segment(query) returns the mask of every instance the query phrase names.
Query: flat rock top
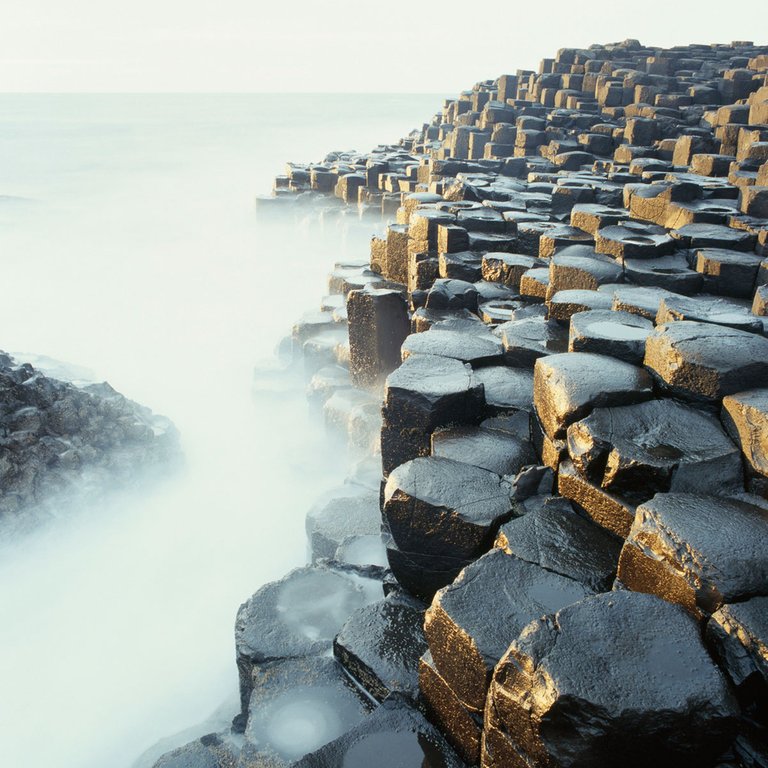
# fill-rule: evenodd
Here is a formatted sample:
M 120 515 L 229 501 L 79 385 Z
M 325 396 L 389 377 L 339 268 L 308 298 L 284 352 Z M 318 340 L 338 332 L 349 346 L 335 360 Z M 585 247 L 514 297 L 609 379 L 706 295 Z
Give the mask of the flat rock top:
M 545 710 L 553 698 L 587 703 L 601 708 L 604 714 L 616 718 L 633 711 L 685 712 L 692 708 L 733 714 L 734 706 L 722 675 L 711 660 L 701 641 L 697 623 L 682 608 L 651 595 L 629 592 L 614 592 L 589 598 L 561 610 L 553 617 L 530 624 L 512 645 L 510 652 L 529 659 L 536 669 L 535 676 L 541 687 L 531 693 Z
M 496 544 L 509 554 L 519 558 L 539 565 L 546 569 L 580 581 L 596 592 L 608 590 L 615 575 L 622 543 L 618 537 L 612 535 L 594 523 L 578 515 L 567 500 L 560 498 L 552 498 L 545 501 L 521 517 L 504 524 L 500 529 Z
M 644 548 L 652 548 L 651 556 L 662 557 L 674 563 L 693 579 L 697 587 L 706 591 L 714 587 L 721 597 L 721 603 L 756 595 L 768 595 L 768 559 L 765 555 L 768 544 L 768 510 L 741 500 L 691 494 L 657 494 L 654 498 L 638 507 L 629 539 Z
M 235 637 L 238 654 L 253 657 L 258 661 L 317 653 L 329 648 L 333 638 L 349 615 L 366 602 L 363 590 L 348 578 L 331 570 L 320 567 L 306 567 L 296 569 L 280 580 L 265 585 L 239 608 L 235 626 Z
M 496 548 L 465 568 L 454 582 L 437 593 L 433 606 L 437 604 L 448 614 L 456 625 L 463 628 L 471 635 L 480 654 L 494 663 L 504 654 L 511 640 L 531 621 L 591 595 L 592 591 L 579 582 L 507 554 Z
M 440 396 L 468 390 L 474 383 L 470 366 L 452 358 L 429 355 L 415 355 L 406 359 L 401 366 L 388 376 L 386 383 L 386 390 L 401 389 L 427 396 Z
M 594 410 L 591 415 L 570 427 L 569 442 L 576 449 L 576 436 L 580 433 L 588 433 L 594 441 L 604 447 L 610 446 L 619 456 L 631 457 L 645 464 L 655 466 L 699 462 L 735 451 L 735 447 L 723 430 L 717 418 L 668 398 L 613 408 L 599 408 Z
M 444 329 L 435 327 L 424 332 L 409 335 L 404 341 L 401 349 L 404 358 L 415 354 L 441 356 L 465 361 L 500 356 L 503 351 L 502 342 L 479 324 L 471 323 L 469 327 L 465 330 Z
M 646 338 L 653 329 L 653 323 L 649 320 L 638 315 L 621 311 L 612 311 L 608 309 L 595 309 L 574 314 L 571 318 L 571 332 L 579 333 L 591 338 L 622 341 L 638 341 Z M 600 296 L 605 295 L 598 292 Z
M 658 326 L 649 337 L 648 342 L 649 346 L 664 345 L 670 347 L 685 361 L 689 361 L 698 366 L 720 371 L 728 371 L 737 366 L 743 366 L 755 362 L 762 362 L 768 371 L 768 339 L 753 333 L 710 323 L 704 323 L 692 321 L 676 321 Z
M 401 493 L 435 507 L 448 509 L 457 512 L 462 518 L 479 523 L 491 523 L 511 509 L 509 486 L 495 473 L 467 464 L 440 457 L 421 457 L 408 462 L 398 467 L 390 474 L 385 487 L 385 503 Z
M 526 410 L 531 409 L 533 398 L 533 374 L 530 370 L 505 366 L 489 366 L 478 369 L 474 374 L 476 381 L 484 385 L 486 403 L 500 407 L 514 407 Z

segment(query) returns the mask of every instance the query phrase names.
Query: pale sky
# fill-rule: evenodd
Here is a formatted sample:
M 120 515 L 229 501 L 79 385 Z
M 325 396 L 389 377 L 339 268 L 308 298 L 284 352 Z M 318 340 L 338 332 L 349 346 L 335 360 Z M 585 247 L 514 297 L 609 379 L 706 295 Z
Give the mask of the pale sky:
M 535 68 L 542 57 L 553 55 L 558 48 L 637 38 L 646 45 L 727 42 L 737 39 L 768 43 L 768 1 L 644 0 L 640 3 L 546 0 L 507 1 L 447 0 L 433 3 L 410 0 L 328 0 L 324 2 L 289 0 L 260 4 L 255 0 L 1 0 L 0 5 L 0 91 L 381 92 L 455 93 L 477 81 L 521 68 Z

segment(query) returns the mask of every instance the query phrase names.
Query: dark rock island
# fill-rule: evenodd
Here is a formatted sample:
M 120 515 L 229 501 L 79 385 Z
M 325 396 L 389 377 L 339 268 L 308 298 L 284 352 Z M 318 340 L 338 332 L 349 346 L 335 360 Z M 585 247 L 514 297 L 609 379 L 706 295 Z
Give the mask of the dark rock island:
M 160 758 L 156 768 L 296 766 L 323 768 L 440 768 L 465 764 L 494 768 L 766 768 L 768 762 L 768 49 L 748 42 L 658 49 L 631 41 L 560 51 L 538 68 L 478 83 L 397 144 L 379 146 L 369 153 L 335 152 L 316 165 L 289 164 L 260 210 L 355 210 L 390 222 L 360 264 L 336 264 L 320 309 L 295 325 L 291 343 L 310 380 L 311 401 L 365 462 L 343 489 L 309 513 L 312 564 L 262 588 L 239 609 L 236 632 L 242 708 L 230 730 L 200 739 Z

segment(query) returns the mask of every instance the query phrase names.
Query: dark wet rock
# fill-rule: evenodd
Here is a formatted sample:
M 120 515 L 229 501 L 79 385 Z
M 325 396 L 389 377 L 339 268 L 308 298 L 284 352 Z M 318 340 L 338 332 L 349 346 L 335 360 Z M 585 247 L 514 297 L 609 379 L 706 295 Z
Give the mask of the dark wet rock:
M 705 248 L 697 251 L 695 265 L 696 271 L 703 275 L 704 283 L 704 290 L 713 294 L 748 298 L 752 297 L 758 272 L 762 258 L 756 255 L 737 251 L 718 248 Z
M 360 291 L 351 291 L 347 300 L 349 324 L 350 362 L 349 368 L 352 381 L 357 387 L 373 387 L 379 385 L 389 373 L 399 365 L 401 344 L 409 333 L 410 324 L 406 302 L 400 293 L 392 290 L 367 288 Z
M 508 286 L 515 290 L 519 290 L 521 278 L 524 273 L 533 268 L 546 266 L 544 261 L 534 256 L 511 253 L 493 253 L 485 253 L 482 258 L 482 273 L 483 279 L 493 282 L 498 282 Z
M 713 298 L 676 296 L 662 298 L 656 318 L 657 325 L 662 325 L 673 321 L 684 320 L 720 325 L 739 330 L 762 334 L 763 330 L 763 324 L 759 319 L 750 314 L 747 308 L 730 300 Z
M 653 321 L 657 315 L 662 301 L 667 298 L 678 296 L 665 289 L 654 287 L 619 286 L 603 286 L 599 289 L 612 293 L 613 299 L 612 309 L 616 311 L 629 312 Z
M 436 430 L 432 436 L 432 455 L 465 463 L 485 469 L 500 475 L 515 475 L 525 466 L 535 463 L 535 455 L 530 443 L 515 436 L 498 430 L 472 426 L 462 426 Z
M 745 462 L 750 490 L 768 498 L 768 389 L 754 389 L 724 397 L 721 418 L 728 433 L 740 448 Z
M 739 230 L 716 224 L 693 223 L 672 231 L 671 236 L 677 240 L 682 247 L 695 250 L 704 248 L 727 249 L 745 252 L 754 252 L 756 241 L 755 235 L 743 230 Z
M 651 286 L 661 288 L 675 293 L 687 295 L 694 294 L 701 290 L 704 280 L 701 274 L 691 269 L 685 256 L 681 254 L 674 254 L 661 257 L 642 259 L 628 258 L 623 261 L 625 281 L 641 286 Z
M 652 397 L 652 383 L 650 377 L 643 369 L 613 358 L 587 353 L 564 353 L 537 360 L 534 370 L 534 405 L 540 421 L 549 438 L 564 438 L 569 425 L 585 416 L 594 408 L 639 402 Z
M 416 709 L 401 697 L 393 696 L 380 706 L 360 724 L 336 740 L 296 762 L 293 768 L 420 768 L 464 768 L 463 764 L 446 742 L 441 733 Z
M 325 567 L 312 566 L 296 569 L 280 580 L 266 584 L 239 608 L 235 625 L 235 640 L 240 683 L 241 705 L 245 714 L 251 694 L 253 670 L 259 665 L 279 659 L 302 657 L 325 653 L 330 650 L 333 639 L 347 618 L 365 603 L 365 595 L 361 587 L 348 577 Z
M 437 427 L 453 423 L 472 422 L 480 416 L 483 406 L 483 387 L 474 379 L 470 366 L 450 358 L 418 355 L 408 358 L 386 381 L 382 412 L 384 423 L 381 434 L 382 465 L 385 475 L 399 465 L 411 459 L 429 454 L 431 432 Z
M 711 614 L 723 604 L 739 601 L 758 595 L 768 595 L 768 561 L 765 557 L 765 545 L 768 540 L 768 510 L 741 500 L 687 493 L 659 494 L 638 507 L 634 523 L 621 554 L 617 578 L 631 590 L 655 594 L 683 606 L 696 615 Z
M 567 289 L 596 290 L 600 285 L 623 282 L 623 268 L 612 259 L 608 257 L 595 254 L 585 255 L 579 255 L 580 249 L 567 248 L 560 253 L 554 255 L 551 259 L 549 265 L 549 295 Z
M 425 605 L 404 595 L 391 594 L 385 599 L 359 609 L 347 621 L 334 641 L 334 654 L 347 671 L 378 701 L 382 701 L 394 690 L 415 700 L 418 695 L 418 661 L 427 648 L 423 630 Z
M 547 320 L 543 317 L 532 317 L 513 321 L 499 326 L 498 330 L 503 341 L 507 363 L 513 367 L 532 368 L 538 358 L 567 351 L 567 332 L 558 322 Z
M 605 293 L 594 290 L 569 289 L 557 291 L 547 302 L 549 318 L 562 322 L 568 322 L 573 315 L 591 310 L 610 310 L 612 303 L 612 297 Z
M 477 765 L 480 760 L 481 741 L 483 732 L 482 713 L 471 710 L 459 699 L 437 670 L 430 652 L 428 650 L 419 661 L 419 685 L 425 709 L 430 720 L 436 724 L 445 735 L 460 757 L 470 765 Z
M 347 485 L 328 495 L 331 497 L 318 502 L 306 515 L 306 530 L 313 562 L 322 558 L 332 559 L 341 543 L 349 536 L 379 534 L 381 523 L 378 492 L 364 489 L 357 486 Z
M 472 323 L 466 329 L 458 330 L 438 328 L 433 326 L 430 330 L 408 336 L 402 344 L 403 360 L 412 355 L 429 355 L 451 358 L 475 365 L 481 365 L 501 361 L 503 349 L 500 339 L 492 334 L 484 325 Z
M 479 281 L 482 277 L 482 272 L 481 268 L 482 260 L 482 256 L 474 252 L 468 251 L 456 253 L 440 253 L 438 259 L 439 278 L 456 279 L 472 283 Z
M 453 326 L 465 328 L 468 320 L 470 322 L 480 322 L 479 318 L 473 313 L 465 309 L 451 310 L 453 309 L 438 310 L 421 307 L 414 312 L 412 316 L 411 326 L 412 332 L 416 333 L 425 331 L 439 323 L 441 328 L 448 329 Z
M 78 493 L 128 483 L 142 473 L 173 469 L 180 461 L 178 434 L 169 420 L 126 398 L 106 383 L 79 386 L 46 375 L 28 363 L 20 364 L 0 351 L 0 525 L 30 508 L 42 511 L 61 493 L 71 491 Z
M 512 509 L 508 486 L 499 475 L 480 468 L 443 458 L 427 457 L 412 460 L 394 470 L 389 476 L 385 487 L 383 513 L 391 534 L 397 546 L 406 552 L 419 552 L 427 555 L 460 558 L 475 558 L 489 548 L 499 524 L 511 515 Z
M 763 385 L 768 378 L 768 339 L 752 333 L 711 324 L 688 321 L 679 321 L 658 326 L 648 338 L 646 345 L 645 364 L 664 387 L 675 396 L 707 402 L 717 402 L 726 395 Z
M 470 564 L 476 558 L 455 557 L 448 555 L 431 555 L 416 551 L 403 551 L 390 537 L 386 542 L 386 553 L 390 568 L 400 587 L 417 598 L 430 603 L 436 591 L 453 581 L 463 568 Z
M 595 248 L 598 253 L 609 255 L 617 259 L 642 258 L 657 258 L 672 253 L 675 249 L 676 245 L 674 240 L 663 228 L 650 224 L 633 221 L 626 221 L 621 224 L 603 228 L 598 231 L 595 238 Z
M 478 302 L 477 290 L 472 284 L 463 280 L 447 279 L 437 279 L 428 292 L 425 306 L 430 309 L 463 309 L 476 310 Z
M 475 370 L 474 377 L 478 383 L 483 385 L 485 401 L 489 411 L 496 413 L 505 413 L 521 410 L 528 411 L 532 410 L 533 398 L 533 374 L 529 370 L 507 366 L 488 366 Z
M 734 735 L 736 707 L 725 680 L 704 649 L 696 622 L 680 608 L 648 595 L 619 592 L 594 596 L 532 623 L 510 647 L 495 672 L 487 707 L 520 756 L 519 765 L 576 766 L 599 768 L 614 764 L 619 753 L 622 764 L 636 768 L 657 765 L 665 768 L 713 766 Z
M 438 592 L 426 613 L 424 630 L 435 667 L 462 703 L 471 710 L 482 711 L 493 670 L 509 645 L 528 623 L 544 615 L 558 610 L 591 594 L 591 590 L 575 581 L 494 549 L 465 569 L 454 582 Z
M 362 722 L 373 708 L 370 702 L 349 679 L 338 662 L 331 657 L 310 657 L 272 662 L 255 668 L 253 672 L 253 692 L 250 699 L 244 744 L 240 758 L 241 768 L 257 768 L 264 765 L 274 768 L 291 765 L 297 760 L 336 739 Z
M 576 470 L 572 462 L 563 460 L 558 467 L 558 492 L 564 497 L 570 500 L 591 519 L 600 526 L 622 538 L 628 535 L 635 516 L 635 505 L 605 490 L 598 484 L 591 482 Z
M 768 704 L 768 630 L 768 597 L 758 596 L 741 603 L 723 604 L 709 619 L 706 631 L 707 640 L 714 649 L 720 664 L 735 685 L 743 706 L 765 708 Z
M 583 476 L 609 492 L 637 502 L 649 499 L 655 493 L 671 491 L 678 492 L 727 493 L 741 490 L 743 486 L 741 465 L 738 450 L 713 416 L 672 400 L 666 399 L 613 408 L 597 408 L 588 417 L 568 427 L 568 452 L 575 467 Z
M 756 289 L 752 306 L 752 313 L 758 316 L 763 317 L 768 316 L 768 285 L 761 285 Z
M 567 225 L 561 225 L 557 227 L 549 229 L 541 234 L 539 242 L 539 257 L 548 259 L 554 256 L 558 249 L 562 249 L 574 245 L 583 245 L 590 246 L 594 245 L 594 239 L 591 234 L 577 228 Z
M 653 329 L 653 323 L 638 315 L 620 311 L 592 310 L 571 315 L 569 334 L 569 351 L 593 353 L 608 356 L 633 364 L 642 364 L 645 352 L 645 341 Z
M 526 513 L 502 525 L 497 536 L 495 545 L 506 553 L 582 583 L 594 592 L 610 591 L 615 577 L 622 543 L 620 539 L 575 512 L 569 500 L 557 497 L 535 497 L 525 503 Z

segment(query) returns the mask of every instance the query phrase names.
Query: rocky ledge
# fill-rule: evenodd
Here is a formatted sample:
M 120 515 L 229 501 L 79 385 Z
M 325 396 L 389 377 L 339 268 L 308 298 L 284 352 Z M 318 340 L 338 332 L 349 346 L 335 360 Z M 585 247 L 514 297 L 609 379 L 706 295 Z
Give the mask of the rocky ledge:
M 152 413 L 149 409 L 127 399 L 106 383 L 78 385 L 48 376 L 28 363 L 20 364 L 0 351 L 0 529 L 34 523 L 35 512 L 45 514 L 47 507 L 54 506 L 70 493 L 81 494 L 86 487 L 102 488 L 130 480 L 137 472 L 179 459 L 177 433 L 170 421 Z
M 346 484 L 307 516 L 313 563 L 261 589 L 240 608 L 235 631 L 242 707 L 231 730 L 195 741 L 161 758 L 156 768 L 283 766 L 363 767 L 480 765 L 486 768 L 734 767 L 768 766 L 768 79 L 768 50 L 748 43 L 656 49 L 630 42 L 560 51 L 539 68 L 476 84 L 402 142 L 366 153 L 334 153 L 316 165 L 290 165 L 263 206 L 344 205 L 395 216 L 383 237 L 371 241 L 370 259 L 335 265 L 322 306 L 293 327 L 294 349 L 306 368 L 311 401 L 365 459 Z

